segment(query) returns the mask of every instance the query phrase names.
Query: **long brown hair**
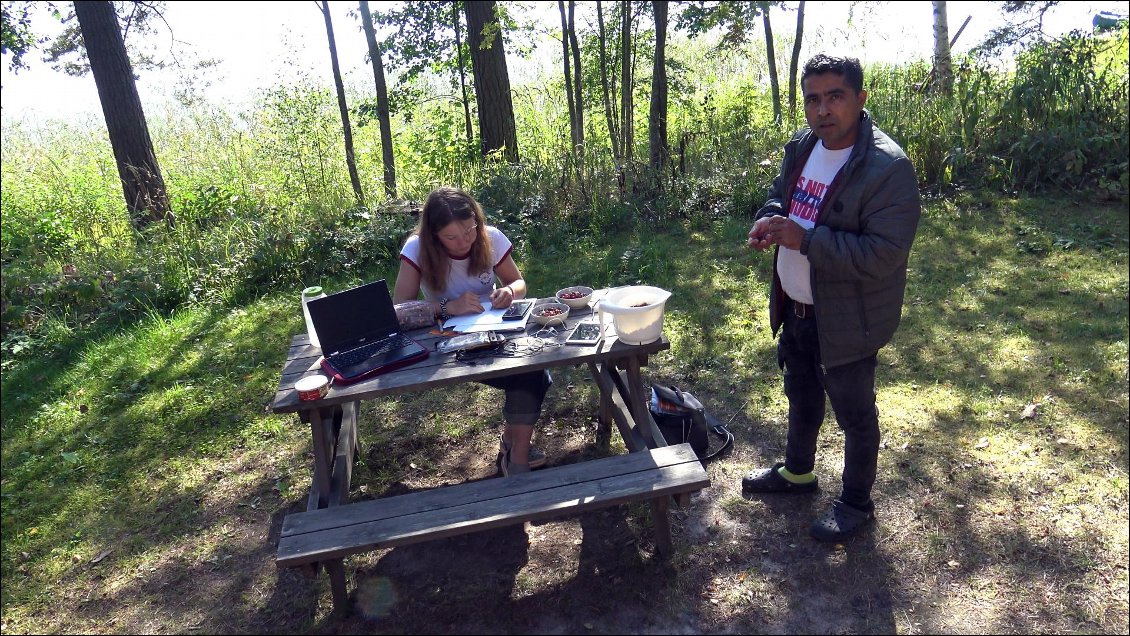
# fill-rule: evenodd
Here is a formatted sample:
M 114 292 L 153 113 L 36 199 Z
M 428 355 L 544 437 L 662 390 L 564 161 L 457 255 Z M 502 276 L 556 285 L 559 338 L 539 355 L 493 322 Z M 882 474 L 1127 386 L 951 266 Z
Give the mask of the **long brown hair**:
M 486 232 L 486 219 L 481 206 L 472 196 L 455 187 L 443 186 L 430 193 L 420 215 L 416 233 L 419 237 L 420 249 L 420 263 L 422 278 L 428 288 L 438 293 L 447 287 L 447 278 L 450 265 L 450 256 L 436 234 L 454 221 L 475 220 L 477 239 L 472 245 L 469 257 L 468 274 L 476 275 L 492 270 L 492 247 Z

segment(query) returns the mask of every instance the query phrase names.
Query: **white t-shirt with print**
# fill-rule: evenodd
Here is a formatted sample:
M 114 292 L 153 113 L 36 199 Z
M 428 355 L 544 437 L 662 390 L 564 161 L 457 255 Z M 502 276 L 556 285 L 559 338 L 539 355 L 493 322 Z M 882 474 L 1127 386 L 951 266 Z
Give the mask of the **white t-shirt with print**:
M 829 187 L 837 174 L 849 158 L 852 148 L 833 150 L 826 149 L 821 141 L 815 146 L 806 163 L 789 203 L 789 218 L 807 230 L 815 225 L 820 208 Z M 806 304 L 813 304 L 809 259 L 799 251 L 781 246 L 778 253 L 777 269 L 784 291 L 793 300 Z
M 484 304 L 488 302 L 487 298 L 494 288 L 495 277 L 494 270 L 512 252 L 512 243 L 501 231 L 492 226 L 486 226 L 486 234 L 490 241 L 493 256 L 491 270 L 473 275 L 468 272 L 470 256 L 461 259 L 451 258 L 446 288 L 442 290 L 430 290 L 421 278 L 421 287 L 427 300 L 438 301 L 442 298 L 454 299 L 469 291 L 479 295 Z M 421 271 L 419 237 L 413 233 L 406 242 L 400 253 L 401 260 Z

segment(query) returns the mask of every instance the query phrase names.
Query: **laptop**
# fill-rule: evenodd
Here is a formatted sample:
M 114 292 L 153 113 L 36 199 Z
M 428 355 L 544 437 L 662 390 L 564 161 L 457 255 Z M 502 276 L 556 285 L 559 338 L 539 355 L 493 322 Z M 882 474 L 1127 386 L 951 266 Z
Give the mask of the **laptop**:
M 401 332 L 394 305 L 384 279 L 308 301 L 308 309 L 323 352 L 322 368 L 340 385 L 349 384 L 396 369 L 428 357 L 429 353 L 425 347 Z

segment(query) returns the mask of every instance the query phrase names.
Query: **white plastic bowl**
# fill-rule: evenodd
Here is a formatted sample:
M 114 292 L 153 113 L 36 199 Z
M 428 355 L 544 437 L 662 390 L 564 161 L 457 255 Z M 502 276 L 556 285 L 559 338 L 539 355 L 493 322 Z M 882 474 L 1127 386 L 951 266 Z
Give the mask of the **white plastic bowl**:
M 605 313 L 611 315 L 615 333 L 620 340 L 628 344 L 640 345 L 652 342 L 661 338 L 665 303 L 672 293 L 660 288 L 648 286 L 629 286 L 609 292 L 606 296 L 597 301 L 595 308 L 600 314 L 600 321 L 603 326 Z
M 590 299 L 594 290 L 590 287 L 584 286 L 573 286 L 559 290 L 556 294 L 557 301 L 566 304 L 572 309 L 581 309 L 587 307 Z M 576 293 L 577 291 L 583 295 L 576 298 L 563 298 L 561 294 L 570 293 Z
M 536 303 L 529 318 L 536 323 L 545 326 L 554 325 L 561 326 L 565 325 L 570 310 L 569 306 L 562 303 L 551 301 L 537 304 Z M 561 311 L 554 316 L 544 316 L 545 309 L 556 309 Z

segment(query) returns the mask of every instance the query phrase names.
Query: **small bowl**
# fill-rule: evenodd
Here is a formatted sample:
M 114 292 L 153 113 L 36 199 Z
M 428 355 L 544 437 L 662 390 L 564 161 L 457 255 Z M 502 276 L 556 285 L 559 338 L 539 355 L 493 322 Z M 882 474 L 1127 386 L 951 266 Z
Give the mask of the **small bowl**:
M 529 319 L 542 326 L 557 325 L 564 325 L 569 313 L 570 307 L 565 304 L 553 301 L 535 305 Z M 547 312 L 552 315 L 546 315 Z
M 593 293 L 593 288 L 585 286 L 573 286 L 559 290 L 556 294 L 557 301 L 565 304 L 574 309 L 581 309 L 587 307 Z M 574 298 L 563 297 L 563 294 L 578 294 L 582 294 Z

